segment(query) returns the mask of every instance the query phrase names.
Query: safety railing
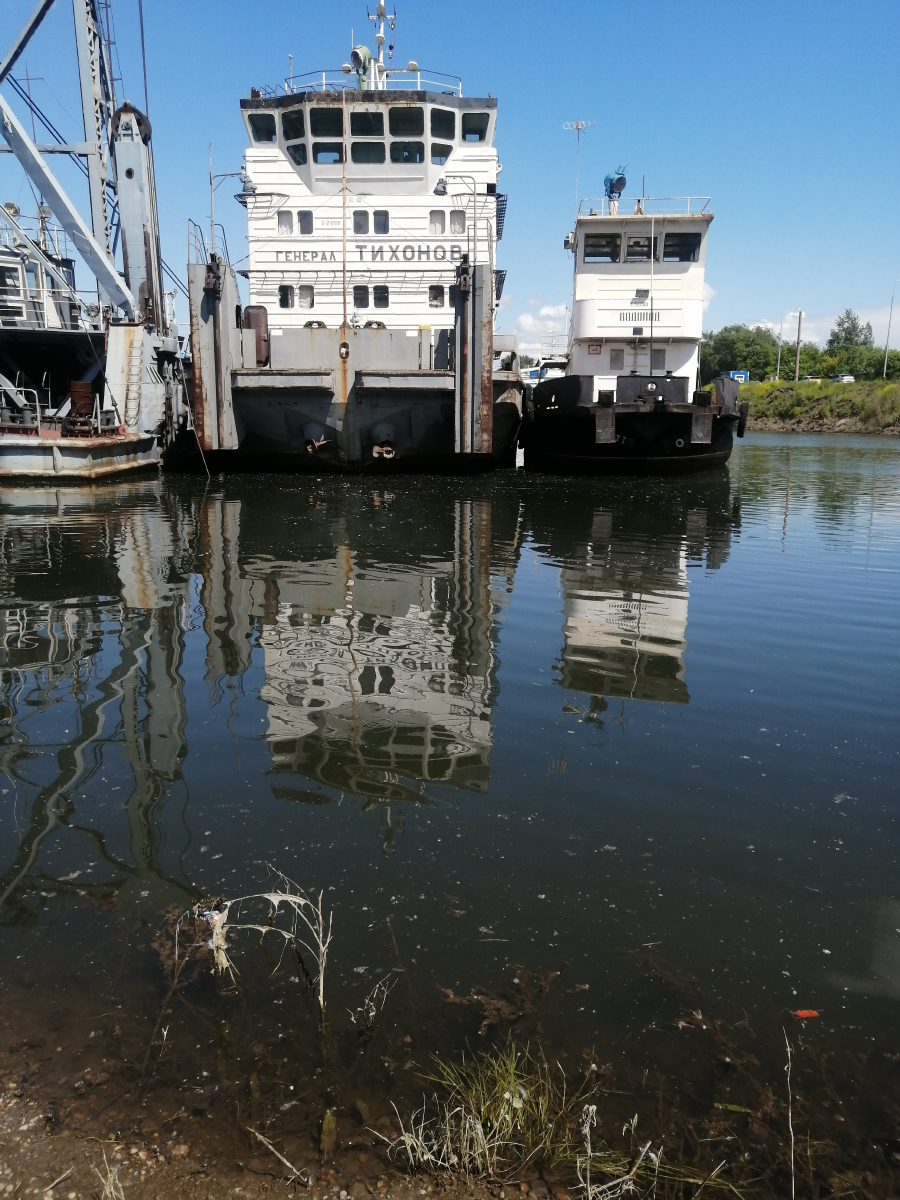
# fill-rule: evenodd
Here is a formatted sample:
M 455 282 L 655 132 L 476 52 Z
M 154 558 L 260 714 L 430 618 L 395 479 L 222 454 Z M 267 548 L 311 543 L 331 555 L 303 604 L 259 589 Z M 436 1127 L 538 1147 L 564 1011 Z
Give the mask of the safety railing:
M 351 90 L 363 96 L 373 90 L 433 90 L 462 97 L 462 82 L 460 77 L 425 68 L 413 71 L 388 67 L 380 81 L 371 87 L 367 85 L 361 90 L 355 73 L 333 68 L 286 77 L 283 82 L 275 85 L 263 85 L 255 89 L 263 98 L 273 98 L 284 95 L 297 95 L 306 92 L 317 92 Z
M 616 201 L 610 201 L 606 196 L 597 198 L 585 198 L 580 202 L 578 216 L 620 216 L 703 215 L 708 213 L 711 203 L 710 196 L 639 197 L 621 197 Z

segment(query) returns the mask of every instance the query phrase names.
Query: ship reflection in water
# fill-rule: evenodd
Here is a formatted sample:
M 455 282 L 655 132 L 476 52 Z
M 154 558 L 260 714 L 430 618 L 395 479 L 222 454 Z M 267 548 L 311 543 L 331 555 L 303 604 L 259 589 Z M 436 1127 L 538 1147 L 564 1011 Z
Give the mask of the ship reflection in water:
M 628 492 L 614 492 L 601 507 L 588 494 L 567 496 L 567 519 L 562 521 L 552 508 L 540 507 L 530 516 L 535 543 L 559 566 L 564 618 L 560 681 L 565 688 L 591 695 L 594 715 L 606 709 L 605 697 L 687 704 L 690 698 L 685 675 L 689 593 L 688 566 L 705 566 L 707 571 L 718 569 L 729 557 L 732 534 L 740 525 L 739 501 L 731 495 L 727 477 L 697 483 L 688 480 L 668 494 L 666 504 L 647 509 L 636 508 Z

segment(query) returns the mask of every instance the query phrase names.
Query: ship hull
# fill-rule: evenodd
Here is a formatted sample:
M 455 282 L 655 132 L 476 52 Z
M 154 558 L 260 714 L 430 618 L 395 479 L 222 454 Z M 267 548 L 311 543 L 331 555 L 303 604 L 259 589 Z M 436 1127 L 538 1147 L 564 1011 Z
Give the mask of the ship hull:
M 156 438 L 153 434 L 104 436 L 83 438 L 38 435 L 0 434 L 0 478 L 23 480 L 63 479 L 92 481 L 132 472 L 159 468 L 159 453 Z

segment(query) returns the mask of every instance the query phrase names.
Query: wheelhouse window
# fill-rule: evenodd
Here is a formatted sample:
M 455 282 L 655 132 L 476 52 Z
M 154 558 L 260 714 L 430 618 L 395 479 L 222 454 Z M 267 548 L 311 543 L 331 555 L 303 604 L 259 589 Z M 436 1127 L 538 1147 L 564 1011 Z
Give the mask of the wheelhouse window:
M 428 293 L 429 301 L 429 306 L 433 308 L 443 308 L 445 305 L 445 290 L 444 285 L 440 284 L 429 285 Z
M 293 233 L 294 224 L 292 211 L 287 210 L 278 211 L 277 218 L 277 226 L 279 234 L 285 235 L 289 235 Z
M 352 142 L 351 147 L 351 162 L 359 164 L 380 164 L 385 162 L 385 145 L 381 142 Z
M 449 231 L 452 234 L 461 234 L 466 232 L 466 215 L 465 210 L 459 209 L 450 210 Z
M 609 354 L 609 365 L 611 371 L 624 371 L 624 365 L 625 350 L 620 348 L 618 349 L 612 348 Z
M 355 210 L 353 213 L 353 231 L 355 235 L 368 235 L 370 226 L 369 213 L 367 210 Z
M 278 288 L 278 301 L 280 309 L 289 309 L 294 307 L 294 287 L 291 285 L 283 285 Z
M 377 235 L 387 235 L 390 231 L 390 222 L 388 210 L 374 210 L 373 215 L 373 233 Z
M 357 309 L 369 309 L 369 289 L 367 285 L 354 285 L 353 290 L 353 306 Z
M 445 214 L 443 210 L 432 210 L 429 214 L 429 233 L 433 235 L 440 235 L 445 233 Z
M 301 236 L 311 236 L 313 233 L 313 212 L 310 210 L 302 210 L 297 213 L 298 232 Z
M 312 147 L 313 151 L 313 161 L 318 164 L 335 164 L 343 162 L 343 144 L 339 142 L 335 143 L 325 142 L 314 142 Z
M 424 143 L 420 142 L 394 141 L 391 145 L 391 159 L 392 163 L 415 164 L 425 162 Z
M 456 136 L 456 115 L 454 111 L 436 108 L 431 110 L 430 123 L 430 130 L 433 137 L 453 140 Z
M 680 232 L 678 233 L 667 233 L 664 240 L 663 261 L 668 262 L 699 262 L 701 236 L 700 232 Z
M 276 126 L 274 113 L 250 113 L 248 119 L 252 138 L 255 143 L 271 143 L 276 141 Z
M 384 137 L 384 116 L 382 112 L 362 111 L 352 111 L 350 115 L 350 132 L 353 137 Z
M 389 109 L 389 130 L 392 137 L 417 137 L 424 135 L 424 111 L 421 107 L 395 106 Z
M 456 301 L 456 284 L 448 285 L 448 302 L 451 307 L 455 307 Z
M 626 257 L 626 262 L 645 261 L 650 262 L 650 236 L 629 236 L 627 240 Z M 658 261 L 658 237 L 653 237 L 653 244 L 654 259 Z
M 616 263 L 620 262 L 621 252 L 621 234 L 590 233 L 585 235 L 583 262 L 605 262 Z
M 436 143 L 432 143 L 431 150 L 431 161 L 433 165 L 445 165 L 453 150 L 453 146 L 451 145 Z
M 312 107 L 310 111 L 310 129 L 313 136 L 320 137 L 343 137 L 343 126 L 342 111 L 340 107 Z
M 462 141 L 474 141 L 481 142 L 486 139 L 489 122 L 489 113 L 467 113 L 462 113 Z
M 314 306 L 314 289 L 313 285 L 304 284 L 297 287 L 297 300 L 299 308 L 310 309 Z
M 282 131 L 285 142 L 305 138 L 305 115 L 302 108 L 285 111 L 282 115 Z
M 20 275 L 17 267 L 12 267 L 0 266 L 0 295 L 8 297 L 18 297 L 20 294 Z
M 305 142 L 299 142 L 286 146 L 287 152 L 296 165 L 301 166 L 306 165 L 308 161 L 308 154 Z
M 389 289 L 387 285 L 375 285 L 372 290 L 373 292 L 373 304 L 375 309 L 385 309 L 389 307 Z

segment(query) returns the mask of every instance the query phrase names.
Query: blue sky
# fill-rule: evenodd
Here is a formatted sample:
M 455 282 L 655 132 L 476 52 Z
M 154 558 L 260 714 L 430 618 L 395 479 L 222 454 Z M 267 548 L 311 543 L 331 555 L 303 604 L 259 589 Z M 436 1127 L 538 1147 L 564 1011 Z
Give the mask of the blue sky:
M 546 4 L 397 0 L 396 60 L 462 75 L 465 94 L 499 97 L 498 146 L 510 205 L 497 263 L 509 270 L 498 326 L 533 344 L 552 324 L 562 329 L 571 291 L 571 259 L 562 246 L 573 212 L 575 136 L 562 125 L 578 117 L 597 122 L 582 139 L 580 195 L 598 195 L 608 169 L 626 163 L 630 192 L 645 178 L 648 195 L 712 195 L 714 214 L 707 273 L 710 295 L 705 324 L 712 329 L 733 322 L 779 321 L 782 312 L 802 306 L 809 335 L 824 339 L 835 314 L 849 305 L 873 322 L 876 338 L 884 338 L 892 283 L 900 274 L 900 104 L 900 2 L 700 0 Z M 374 45 L 363 2 L 336 0 L 325 6 L 304 0 L 216 0 L 144 0 L 150 109 L 166 259 L 183 273 L 187 217 L 208 223 L 208 145 L 212 142 L 215 171 L 239 170 L 245 139 L 237 101 L 255 85 L 283 80 L 292 52 L 295 72 L 340 65 L 350 46 L 350 31 Z M 80 138 L 70 0 L 58 0 L 13 74 L 32 77 L 32 94 L 67 137 Z M 125 96 L 144 107 L 136 0 L 112 0 Z M 240 185 L 227 179 L 217 193 L 216 217 L 225 223 L 232 259 L 244 255 L 244 210 L 231 198 Z M 0 201 L 15 200 L 26 213 L 35 205 L 15 160 L 0 155 Z M 35 0 L 0 0 L 2 53 L 33 7 Z M 86 202 L 86 193 L 61 159 L 58 172 Z M 900 345 L 900 322 L 895 322 L 891 342 Z

